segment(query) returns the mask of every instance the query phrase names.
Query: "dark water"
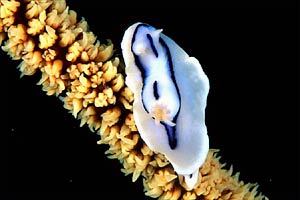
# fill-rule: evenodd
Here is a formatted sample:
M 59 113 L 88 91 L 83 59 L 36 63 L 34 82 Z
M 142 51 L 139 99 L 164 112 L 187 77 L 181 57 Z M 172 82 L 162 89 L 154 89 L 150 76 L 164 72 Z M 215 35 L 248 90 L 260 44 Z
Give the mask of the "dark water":
M 111 38 L 117 49 L 123 33 L 128 26 L 138 21 L 145 22 L 162 29 L 165 34 L 172 38 L 190 54 L 198 59 L 210 80 L 211 87 L 208 99 L 206 118 L 211 148 L 220 149 L 221 161 L 233 166 L 234 171 L 241 173 L 240 180 L 260 184 L 258 191 L 273 199 L 299 199 L 299 156 L 299 20 L 295 10 L 251 9 L 176 9 L 166 13 L 164 8 L 154 10 L 148 9 L 114 11 L 113 7 L 98 7 L 93 3 L 84 5 L 69 1 L 70 8 L 76 10 L 79 16 L 84 16 L 93 31 L 101 41 Z M 0 67 L 5 70 L 5 82 L 3 97 L 6 102 L 2 108 L 8 133 L 8 152 L 7 156 L 8 166 L 8 179 L 5 185 L 11 194 L 34 195 L 28 192 L 40 192 L 41 198 L 50 193 L 60 196 L 60 192 L 64 192 L 71 196 L 80 192 L 84 195 L 96 196 L 100 199 L 107 195 L 117 198 L 132 199 L 148 199 L 144 196 L 141 178 L 135 183 L 131 183 L 131 176 L 125 177 L 117 160 L 110 160 L 103 154 L 108 147 L 96 145 L 98 137 L 86 127 L 79 128 L 79 122 L 63 108 L 62 104 L 57 98 L 47 96 L 37 84 L 39 76 L 18 78 L 20 74 L 16 68 L 19 62 L 10 60 L 2 51 Z

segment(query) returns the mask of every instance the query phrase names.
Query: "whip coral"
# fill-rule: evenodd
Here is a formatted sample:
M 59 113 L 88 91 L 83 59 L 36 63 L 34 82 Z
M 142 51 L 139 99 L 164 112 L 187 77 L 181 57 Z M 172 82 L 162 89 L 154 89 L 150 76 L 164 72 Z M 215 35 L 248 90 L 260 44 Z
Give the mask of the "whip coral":
M 193 189 L 189 190 L 181 175 L 177 175 L 169 162 L 164 155 L 151 151 L 141 138 L 136 128 L 132 112 L 133 94 L 125 84 L 123 71 L 121 67 L 121 60 L 114 55 L 114 47 L 112 41 L 101 43 L 89 29 L 87 22 L 83 19 L 78 22 L 76 11 L 70 10 L 64 0 L 36 0 L 32 1 L 0 0 L 0 43 L 3 49 L 13 60 L 22 60 L 18 67 L 22 76 L 27 75 L 32 75 L 38 72 L 41 76 L 38 84 L 42 86 L 42 90 L 48 95 L 56 95 L 64 104 L 64 108 L 68 110 L 75 118 L 80 120 L 80 126 L 86 125 L 94 132 L 100 136 L 98 144 L 107 144 L 109 147 L 105 153 L 110 159 L 118 159 L 123 166 L 121 170 L 125 175 L 132 175 L 132 181 L 142 178 L 145 195 L 155 198 L 164 199 L 241 199 L 269 199 L 263 195 L 257 192 L 257 184 L 247 184 L 239 180 L 239 174 L 234 174 L 232 169 L 224 169 L 225 164 L 221 164 L 217 155 L 218 150 L 210 149 L 205 163 L 200 169 L 197 183 Z

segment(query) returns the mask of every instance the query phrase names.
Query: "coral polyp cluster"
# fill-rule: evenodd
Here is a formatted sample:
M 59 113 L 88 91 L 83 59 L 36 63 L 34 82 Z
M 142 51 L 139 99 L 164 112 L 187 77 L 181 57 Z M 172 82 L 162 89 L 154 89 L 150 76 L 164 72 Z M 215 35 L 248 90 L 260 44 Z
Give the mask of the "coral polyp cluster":
M 224 165 L 220 163 L 216 150 L 211 149 L 204 165 L 200 168 L 198 181 L 194 189 L 188 191 L 182 177 L 176 174 L 167 159 L 161 154 L 151 151 L 141 139 L 134 122 L 132 111 L 133 94 L 125 84 L 124 77 L 121 68 L 121 60 L 114 55 L 114 47 L 112 41 L 100 42 L 94 34 L 89 30 L 87 22 L 83 19 L 78 20 L 76 12 L 70 9 L 64 0 L 25 0 L 21 1 L 11 0 L 0 0 L 0 43 L 3 49 L 12 59 L 21 61 L 18 67 L 22 76 L 27 75 L 41 76 L 38 83 L 47 94 L 56 96 L 62 100 L 65 108 L 77 119 L 81 121 L 81 126 L 86 125 L 100 137 L 98 143 L 109 145 L 106 153 L 109 158 L 118 159 L 123 166 L 121 170 L 125 175 L 132 175 L 132 182 L 142 177 L 145 195 L 155 198 L 164 199 L 251 199 L 268 199 L 262 195 L 257 193 L 257 184 L 246 184 L 238 180 L 238 174 L 232 175 L 232 168 L 228 170 L 223 169 Z

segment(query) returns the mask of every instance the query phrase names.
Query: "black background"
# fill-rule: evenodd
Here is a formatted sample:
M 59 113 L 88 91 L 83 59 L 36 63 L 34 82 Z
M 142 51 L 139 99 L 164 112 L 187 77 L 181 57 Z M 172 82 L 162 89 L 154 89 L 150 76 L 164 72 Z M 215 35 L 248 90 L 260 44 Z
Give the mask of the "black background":
M 111 38 L 116 47 L 116 54 L 121 54 L 119 44 L 126 28 L 137 21 L 146 22 L 157 28 L 162 28 L 164 33 L 176 41 L 188 54 L 197 58 L 208 76 L 211 85 L 206 112 L 206 120 L 211 148 L 220 148 L 221 162 L 227 163 L 226 169 L 232 164 L 235 172 L 241 172 L 240 178 L 245 182 L 259 183 L 258 190 L 272 199 L 299 199 L 299 168 L 299 23 L 297 9 L 269 9 L 265 8 L 231 9 L 194 8 L 183 7 L 179 9 L 143 7 L 118 10 L 113 4 L 105 6 L 69 1 L 70 8 L 78 12 L 78 18 L 84 17 L 101 42 Z M 6 102 L 2 108 L 8 135 L 7 156 L 8 166 L 7 181 L 4 189 L 8 191 L 10 196 L 2 199 L 12 199 L 17 194 L 30 197 L 37 196 L 43 199 L 49 195 L 72 197 L 82 196 L 86 199 L 101 199 L 108 194 L 110 198 L 137 199 L 149 199 L 144 195 L 141 178 L 135 183 L 131 183 L 131 176 L 126 176 L 120 171 L 121 165 L 118 161 L 108 159 L 104 153 L 108 146 L 95 144 L 99 137 L 85 126 L 80 128 L 77 120 L 63 108 L 63 104 L 55 97 L 46 95 L 37 84 L 40 77 L 34 76 L 19 78 L 20 73 L 17 68 L 19 61 L 13 61 L 1 50 L 0 64 L 5 73 L 4 77 L 6 94 L 2 97 Z

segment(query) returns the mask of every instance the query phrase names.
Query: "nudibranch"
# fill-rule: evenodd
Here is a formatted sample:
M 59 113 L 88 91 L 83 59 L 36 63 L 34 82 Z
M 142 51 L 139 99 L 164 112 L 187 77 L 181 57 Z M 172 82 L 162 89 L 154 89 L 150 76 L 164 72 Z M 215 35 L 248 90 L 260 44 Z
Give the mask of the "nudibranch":
M 121 44 L 122 52 L 125 64 L 126 82 L 127 86 L 132 90 L 134 95 L 133 110 L 133 114 L 136 125 L 141 137 L 151 150 L 164 154 L 172 165 L 176 173 L 183 176 L 188 187 L 192 190 L 198 179 L 199 169 L 205 161 L 209 148 L 209 140 L 205 123 L 205 111 L 207 98 L 209 90 L 209 80 L 197 59 L 188 55 L 183 49 L 170 38 L 162 33 L 162 29 L 157 29 L 150 25 L 145 23 L 137 22 L 126 29 Z

